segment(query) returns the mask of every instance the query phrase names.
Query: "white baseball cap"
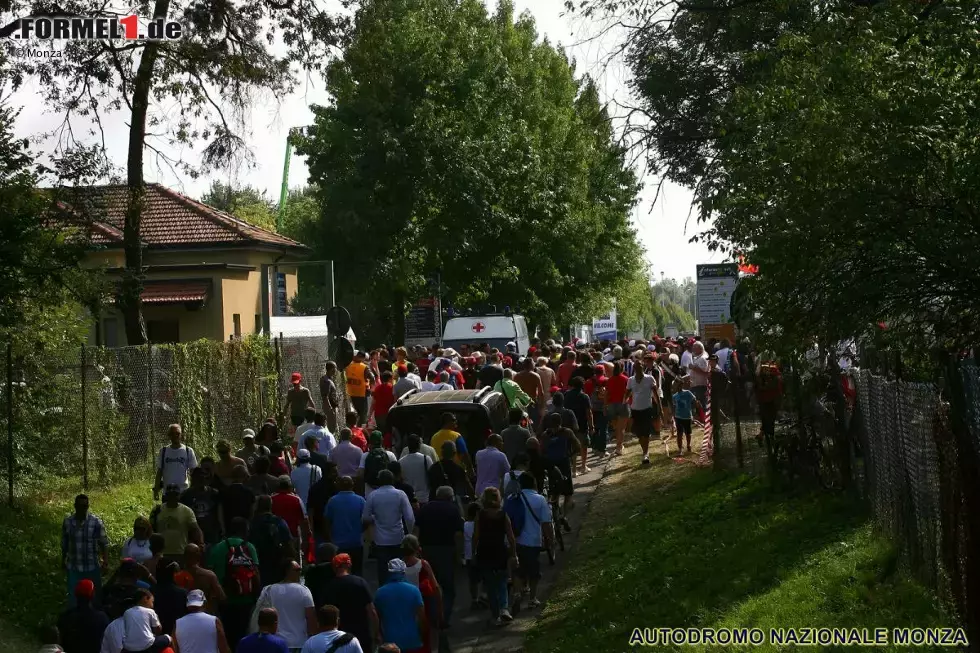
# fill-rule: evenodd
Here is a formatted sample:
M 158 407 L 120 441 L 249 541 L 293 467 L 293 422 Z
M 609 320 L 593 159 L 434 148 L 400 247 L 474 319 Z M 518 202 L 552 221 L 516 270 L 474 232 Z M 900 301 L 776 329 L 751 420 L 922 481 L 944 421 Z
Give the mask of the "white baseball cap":
M 205 603 L 205 596 L 202 590 L 191 590 L 187 595 L 187 607 L 203 607 Z

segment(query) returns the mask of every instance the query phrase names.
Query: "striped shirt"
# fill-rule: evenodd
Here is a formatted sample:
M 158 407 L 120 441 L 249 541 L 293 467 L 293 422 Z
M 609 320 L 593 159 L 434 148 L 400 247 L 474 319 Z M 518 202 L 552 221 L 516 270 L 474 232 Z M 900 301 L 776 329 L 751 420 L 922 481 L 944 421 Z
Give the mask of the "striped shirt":
M 79 572 L 95 571 L 100 568 L 99 552 L 101 548 L 108 547 L 108 543 L 103 522 L 96 515 L 88 513 L 83 521 L 79 521 L 74 514 L 67 517 L 63 520 L 62 537 L 62 554 L 67 557 L 67 563 L 69 570 Z

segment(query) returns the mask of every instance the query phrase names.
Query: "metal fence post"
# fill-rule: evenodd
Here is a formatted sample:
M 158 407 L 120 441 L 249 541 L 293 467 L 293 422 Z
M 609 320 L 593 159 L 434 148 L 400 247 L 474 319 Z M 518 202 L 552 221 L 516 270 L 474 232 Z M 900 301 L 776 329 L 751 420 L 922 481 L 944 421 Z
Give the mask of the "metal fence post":
M 8 505 L 12 506 L 14 499 L 14 437 L 13 380 L 12 343 L 8 341 L 6 355 L 6 382 L 7 425 L 8 447 L 7 453 L 8 473 Z
M 148 443 L 150 451 L 155 455 L 155 405 L 153 383 L 153 352 L 152 345 L 149 341 L 147 344 L 147 370 L 148 404 L 149 415 L 148 416 Z
M 83 489 L 87 492 L 89 488 L 88 479 L 88 444 L 87 421 L 87 409 L 86 392 L 87 388 L 86 377 L 86 346 L 84 342 L 81 345 L 81 361 L 80 365 L 81 383 L 81 419 L 82 441 L 82 461 L 83 483 Z
M 740 375 L 732 385 L 733 405 L 733 414 L 735 425 L 737 463 L 740 468 L 744 468 L 744 458 L 742 432 L 740 420 L 740 405 L 745 392 L 745 388 Z

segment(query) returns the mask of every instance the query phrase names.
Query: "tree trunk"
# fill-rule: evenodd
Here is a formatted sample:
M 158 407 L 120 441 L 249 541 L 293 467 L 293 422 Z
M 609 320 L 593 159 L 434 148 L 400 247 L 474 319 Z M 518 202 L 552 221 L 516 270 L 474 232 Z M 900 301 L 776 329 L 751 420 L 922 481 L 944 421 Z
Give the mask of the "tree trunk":
M 149 41 L 144 48 L 133 84 L 132 109 L 128 149 L 127 170 L 128 200 L 123 233 L 124 237 L 125 268 L 119 289 L 117 302 L 123 316 L 128 345 L 141 345 L 147 343 L 147 335 L 141 309 L 141 295 L 143 276 L 142 247 L 140 230 L 146 190 L 143 170 L 145 133 L 153 71 L 158 56 L 159 42 Z M 169 10 L 170 0 L 157 0 L 154 7 L 154 17 L 165 18 Z

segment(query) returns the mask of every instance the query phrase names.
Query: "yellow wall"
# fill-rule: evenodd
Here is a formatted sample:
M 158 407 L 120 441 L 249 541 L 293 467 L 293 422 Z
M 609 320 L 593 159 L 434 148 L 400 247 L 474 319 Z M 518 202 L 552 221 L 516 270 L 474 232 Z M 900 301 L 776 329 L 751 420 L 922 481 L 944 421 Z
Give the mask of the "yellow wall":
M 280 254 L 276 252 L 268 252 L 242 249 L 223 251 L 195 251 L 151 250 L 144 253 L 144 265 L 209 264 L 225 263 L 255 266 L 255 270 L 220 269 L 214 270 L 196 269 L 156 272 L 151 270 L 147 274 L 146 281 L 181 279 L 194 280 L 211 279 L 212 287 L 208 301 L 202 309 L 190 312 L 182 305 L 144 306 L 144 317 L 146 321 L 157 319 L 179 319 L 180 341 L 189 341 L 203 338 L 227 340 L 234 335 L 234 314 L 240 314 L 242 336 L 255 333 L 255 315 L 261 314 L 260 295 L 261 278 L 260 265 L 273 264 Z M 124 262 L 122 251 L 91 252 L 83 263 L 85 267 L 121 267 Z M 298 290 L 297 267 L 282 264 L 278 272 L 286 274 L 287 295 L 291 300 Z M 102 319 L 116 317 L 119 346 L 124 346 L 126 342 L 121 314 L 112 307 L 107 307 Z M 89 344 L 95 344 L 94 324 L 89 334 Z M 270 267 L 270 279 L 274 282 L 273 271 Z

